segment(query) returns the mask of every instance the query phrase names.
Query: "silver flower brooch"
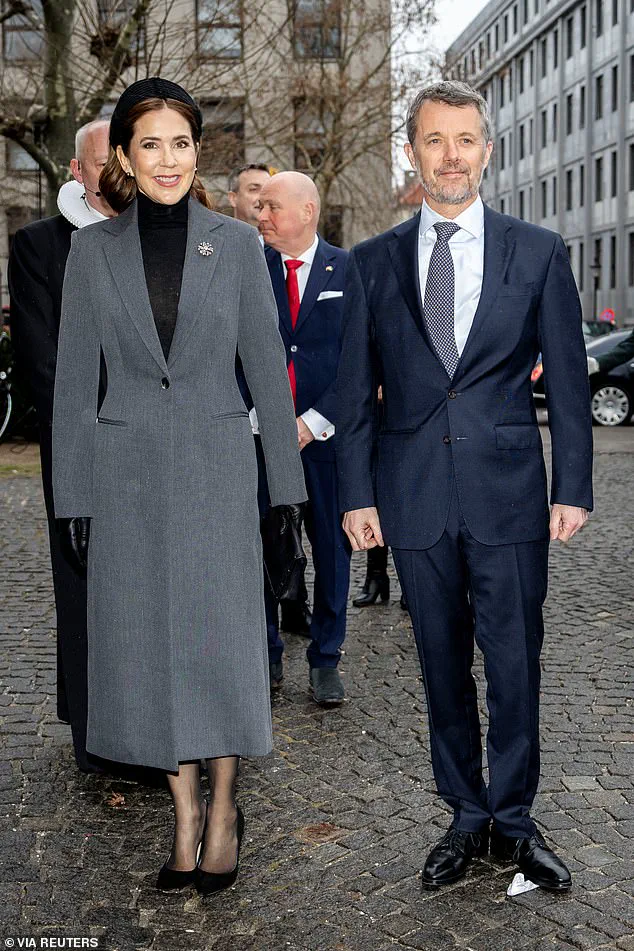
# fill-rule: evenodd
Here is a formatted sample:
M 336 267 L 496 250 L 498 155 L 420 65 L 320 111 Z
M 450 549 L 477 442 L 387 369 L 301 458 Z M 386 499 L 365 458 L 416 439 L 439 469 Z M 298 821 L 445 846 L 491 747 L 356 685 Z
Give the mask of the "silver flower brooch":
M 201 255 L 206 256 L 210 255 L 215 251 L 211 243 L 205 242 L 201 242 L 198 246 L 197 250 Z

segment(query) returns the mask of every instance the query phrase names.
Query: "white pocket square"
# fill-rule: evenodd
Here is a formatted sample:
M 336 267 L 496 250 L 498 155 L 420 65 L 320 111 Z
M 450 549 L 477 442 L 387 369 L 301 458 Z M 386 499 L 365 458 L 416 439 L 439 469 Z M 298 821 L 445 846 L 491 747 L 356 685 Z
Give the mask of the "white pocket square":
M 342 297 L 344 292 L 341 289 L 336 291 L 323 291 L 318 295 L 317 301 L 325 300 L 335 298 Z

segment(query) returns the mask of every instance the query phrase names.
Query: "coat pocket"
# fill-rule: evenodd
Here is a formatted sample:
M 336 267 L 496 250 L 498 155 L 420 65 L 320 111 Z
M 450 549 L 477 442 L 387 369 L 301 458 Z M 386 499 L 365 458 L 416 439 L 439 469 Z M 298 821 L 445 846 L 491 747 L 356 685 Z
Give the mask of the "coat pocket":
M 248 418 L 249 414 L 245 411 L 243 412 L 232 412 L 217 414 L 213 414 L 206 418 L 214 420 L 216 419 L 239 418 Z
M 496 438 L 496 448 L 499 450 L 512 450 L 539 449 L 541 446 L 541 439 L 538 424 L 507 424 L 495 426 Z
M 126 427 L 129 425 L 127 421 L 115 420 L 98 416 L 95 422 L 107 425 Z

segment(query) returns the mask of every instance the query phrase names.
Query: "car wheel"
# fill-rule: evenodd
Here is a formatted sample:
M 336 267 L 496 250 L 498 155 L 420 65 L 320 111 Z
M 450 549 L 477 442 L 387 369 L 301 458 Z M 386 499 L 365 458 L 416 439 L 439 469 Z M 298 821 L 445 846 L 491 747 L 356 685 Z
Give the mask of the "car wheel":
M 596 388 L 592 393 L 591 408 L 593 421 L 600 425 L 607 426 L 615 426 L 628 424 L 633 410 L 631 395 L 620 384 L 606 383 Z

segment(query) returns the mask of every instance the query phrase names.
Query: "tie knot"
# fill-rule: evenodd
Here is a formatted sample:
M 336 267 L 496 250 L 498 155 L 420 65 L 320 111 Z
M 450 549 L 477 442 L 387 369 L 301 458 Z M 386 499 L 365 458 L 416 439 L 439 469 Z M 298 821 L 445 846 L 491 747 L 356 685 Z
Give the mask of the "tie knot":
M 460 230 L 460 226 L 452 222 L 438 222 L 433 226 L 437 234 L 437 239 L 446 242 L 458 231 Z
M 288 259 L 285 263 L 287 270 L 294 271 L 301 267 L 304 262 L 300 260 Z

